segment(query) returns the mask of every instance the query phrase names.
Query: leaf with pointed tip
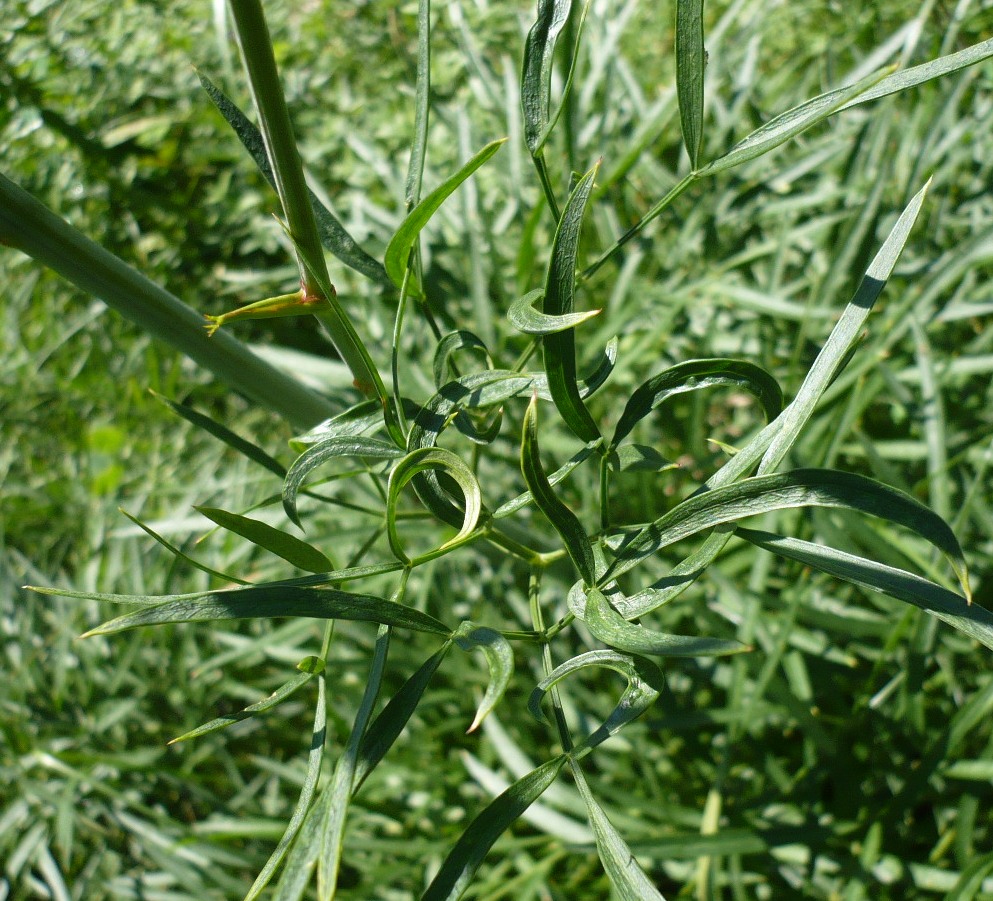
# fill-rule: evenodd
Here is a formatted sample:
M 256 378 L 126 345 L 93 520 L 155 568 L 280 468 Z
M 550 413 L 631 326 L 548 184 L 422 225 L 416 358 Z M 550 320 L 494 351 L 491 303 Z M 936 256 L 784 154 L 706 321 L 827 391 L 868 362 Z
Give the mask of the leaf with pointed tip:
M 415 565 L 438 557 L 472 538 L 482 511 L 482 500 L 479 484 L 471 470 L 457 455 L 445 449 L 436 447 L 426 447 L 408 453 L 394 468 L 390 475 L 387 490 L 387 534 L 390 546 L 397 558 L 405 563 Z M 412 559 L 407 556 L 397 531 L 397 516 L 400 491 L 416 476 L 426 470 L 440 470 L 453 479 L 462 491 L 464 500 L 462 521 L 458 534 L 433 550 Z
M 803 103 L 779 115 L 740 141 L 726 154 L 706 165 L 697 172 L 697 177 L 709 176 L 724 171 L 761 156 L 830 116 L 859 96 L 878 84 L 894 70 L 892 66 L 864 78 L 852 85 L 825 93 Z
M 704 94 L 704 72 L 706 60 L 703 29 L 703 0 L 677 0 L 676 11 L 675 44 L 677 94 L 684 143 L 693 171 L 697 168 L 702 137 Z
M 426 661 L 400 688 L 370 725 L 363 738 L 356 764 L 354 783 L 356 793 L 371 771 L 375 768 L 395 742 L 416 708 L 431 679 L 451 647 L 450 640 Z
M 486 145 L 457 171 L 427 196 L 411 210 L 389 243 L 384 258 L 386 272 L 397 288 L 402 286 L 411 251 L 421 231 L 445 200 L 468 178 L 495 154 L 507 139 L 500 139 Z M 416 295 L 420 293 L 418 288 L 410 293 Z
M 619 901 L 666 901 L 656 889 L 635 859 L 633 853 L 593 796 L 578 763 L 573 762 L 571 766 L 578 789 L 587 807 L 590 823 L 594 833 L 598 854 Z
M 596 578 L 596 565 L 590 540 L 578 517 L 557 497 L 544 473 L 540 460 L 537 432 L 537 397 L 534 396 L 525 413 L 522 439 L 521 466 L 525 482 L 537 505 L 561 537 L 566 549 L 586 584 L 591 586 Z
M 869 514 L 910 529 L 940 549 L 949 561 L 965 592 L 969 597 L 968 576 L 962 549 L 950 528 L 938 515 L 905 493 L 863 476 L 827 469 L 799 469 L 786 473 L 754 477 L 720 488 L 694 495 L 645 528 L 623 548 L 599 581 L 599 585 L 607 584 L 662 548 L 706 529 L 762 513 L 805 506 L 836 507 Z
M 195 505 L 193 508 L 218 525 L 273 553 L 300 569 L 313 573 L 322 573 L 334 570 L 335 566 L 329 558 L 319 550 L 308 543 L 279 529 L 262 522 L 217 508 Z
M 870 312 L 891 274 L 918 217 L 930 183 L 930 179 L 911 200 L 900 216 L 867 270 L 853 298 L 844 311 L 807 374 L 796 397 L 778 419 L 779 427 L 763 457 L 758 472 L 761 475 L 774 470 L 785 457 L 814 410 L 824 392 L 846 363 Z
M 660 668 L 653 662 L 645 658 L 624 654 L 611 650 L 597 650 L 581 654 L 561 664 L 536 686 L 528 700 L 528 710 L 540 721 L 545 720 L 541 711 L 541 702 L 549 690 L 558 682 L 572 673 L 589 668 L 608 668 L 626 677 L 627 685 L 617 704 L 604 723 L 575 747 L 573 754 L 576 758 L 583 756 L 619 730 L 626 724 L 639 716 L 655 702 L 664 687 L 664 677 Z
M 601 591 L 593 587 L 588 593 L 585 608 L 585 622 L 591 633 L 605 643 L 619 650 L 634 654 L 663 657 L 723 656 L 745 652 L 750 649 L 738 641 L 696 636 L 687 636 L 656 632 L 629 622 L 616 611 Z
M 453 635 L 455 641 L 461 649 L 467 652 L 474 649 L 481 650 L 486 659 L 490 674 L 490 680 L 483 698 L 479 705 L 472 723 L 466 732 L 473 732 L 500 700 L 506 691 L 513 673 L 513 654 L 509 641 L 495 630 L 468 621 L 461 624 Z
M 196 738 L 230 726 L 236 723 L 271 710 L 316 676 L 324 671 L 324 661 L 317 657 L 311 656 L 302 661 L 297 668 L 301 671 L 264 699 L 243 709 L 236 713 L 216 718 L 171 740 L 168 744 L 174 744 Z
M 761 367 L 746 361 L 717 358 L 686 361 L 669 368 L 647 380 L 632 393 L 618 422 L 610 447 L 614 450 L 623 438 L 629 434 L 637 423 L 671 397 L 691 391 L 720 387 L 733 388 L 749 392 L 759 400 L 768 420 L 774 419 L 782 409 L 782 391 L 777 381 Z
M 556 779 L 567 759 L 564 754 L 548 761 L 514 783 L 496 798 L 477 816 L 455 844 L 420 901 L 455 901 L 462 896 L 492 845 L 534 802 Z
M 338 220 L 321 202 L 313 192 L 308 189 L 309 197 L 316 217 L 318 230 L 322 245 L 343 263 L 380 284 L 388 284 L 389 280 L 384 267 L 376 260 L 364 251 Z M 275 189 L 275 183 L 261 133 L 236 105 L 205 75 L 198 70 L 197 74 L 202 86 L 215 106 L 231 127 L 270 185 Z
M 511 306 L 507 315 L 512 325 L 523 333 L 538 336 L 552 334 L 576 327 L 599 314 L 601 310 L 592 310 L 555 316 L 535 310 L 533 305 L 544 297 L 544 289 L 535 289 L 517 300 Z
M 356 435 L 344 437 L 333 436 L 322 439 L 309 447 L 291 466 L 284 480 L 282 497 L 284 510 L 292 521 L 299 526 L 301 525 L 297 508 L 297 497 L 304 481 L 310 473 L 330 460 L 341 457 L 361 457 L 369 459 L 384 460 L 396 459 L 403 456 L 403 451 L 390 442 Z
M 543 136 L 550 121 L 550 100 L 554 53 L 557 40 L 568 19 L 571 9 L 571 0 L 539 0 L 536 21 L 526 37 L 521 83 L 521 97 L 526 145 L 533 156 L 540 151 Z
M 330 588 L 316 589 L 281 586 L 256 586 L 239 590 L 211 592 L 201 595 L 164 597 L 159 604 L 149 606 L 109 621 L 87 632 L 85 636 L 115 633 L 143 626 L 185 622 L 201 622 L 234 619 L 284 617 L 289 616 L 374 622 L 419 631 L 448 636 L 451 632 L 443 623 L 425 613 L 378 597 L 356 594 Z M 75 595 L 100 599 L 99 595 L 78 593 Z M 45 593 L 64 594 L 61 590 L 49 589 Z
M 578 183 L 569 197 L 555 233 L 544 289 L 543 313 L 557 317 L 573 314 L 579 237 L 584 216 L 599 165 L 597 163 Z M 593 441 L 600 437 L 599 429 L 582 401 L 577 380 L 575 340 L 573 329 L 542 335 L 544 366 L 552 399 L 566 424 L 584 442 Z
M 801 540 L 738 527 L 736 535 L 777 555 L 792 559 L 841 579 L 870 590 L 882 593 L 917 606 L 993 650 L 993 613 L 969 601 L 965 598 L 918 575 L 852 554 Z

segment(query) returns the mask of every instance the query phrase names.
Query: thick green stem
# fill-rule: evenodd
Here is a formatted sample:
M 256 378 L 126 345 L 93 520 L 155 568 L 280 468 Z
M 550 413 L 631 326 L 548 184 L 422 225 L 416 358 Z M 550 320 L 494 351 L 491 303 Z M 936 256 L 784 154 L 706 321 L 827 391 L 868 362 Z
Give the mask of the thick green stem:
M 255 356 L 238 340 L 223 332 L 211 338 L 206 334 L 204 317 L 104 248 L 96 244 L 17 185 L 0 174 L 0 244 L 16 248 L 49 267 L 82 290 L 97 297 L 155 337 L 167 342 L 253 401 L 271 409 L 299 428 L 308 428 L 335 414 L 335 408 L 325 399 Z

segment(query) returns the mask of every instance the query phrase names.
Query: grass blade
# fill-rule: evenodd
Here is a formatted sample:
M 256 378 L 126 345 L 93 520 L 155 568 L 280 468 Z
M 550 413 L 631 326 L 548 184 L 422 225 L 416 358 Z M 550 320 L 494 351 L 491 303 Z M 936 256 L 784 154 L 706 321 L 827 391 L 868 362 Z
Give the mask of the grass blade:
M 492 845 L 555 780 L 568 758 L 562 755 L 548 761 L 514 783 L 488 805 L 473 821 L 454 846 L 420 901 L 454 901 L 462 896 Z
M 325 554 L 313 546 L 291 534 L 262 522 L 217 508 L 194 505 L 195 509 L 213 522 L 282 558 L 296 567 L 312 573 L 324 573 L 334 570 L 335 566 Z
M 595 560 L 589 537 L 576 515 L 559 500 L 545 475 L 540 461 L 537 431 L 537 397 L 534 396 L 526 411 L 522 438 L 521 467 L 525 482 L 538 507 L 559 534 L 585 585 L 593 585 L 596 579 Z
M 693 170 L 697 169 L 702 136 L 704 97 L 704 71 L 706 62 L 703 28 L 703 0 L 677 0 L 675 42 L 677 93 L 684 144 Z
M 594 166 L 579 182 L 567 202 L 555 234 L 545 283 L 543 313 L 558 317 L 574 313 L 576 266 L 580 230 L 598 167 Z M 575 341 L 573 330 L 543 335 L 544 365 L 552 398 L 563 420 L 584 443 L 600 438 L 599 429 L 581 399 L 577 382 Z

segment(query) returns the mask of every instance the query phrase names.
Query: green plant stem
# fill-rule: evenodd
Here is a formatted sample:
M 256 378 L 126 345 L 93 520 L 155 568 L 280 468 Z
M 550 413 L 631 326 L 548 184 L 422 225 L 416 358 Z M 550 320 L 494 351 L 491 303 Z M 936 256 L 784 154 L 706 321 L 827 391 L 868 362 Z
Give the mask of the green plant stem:
M 593 263 L 582 272 L 579 278 L 581 282 L 587 281 L 628 242 L 642 232 L 646 226 L 656 218 L 691 185 L 701 176 L 695 171 L 688 174 L 679 182 L 633 226 L 626 232 Z
M 538 567 L 533 567 L 529 577 L 528 595 L 533 627 L 538 634 L 545 634 L 547 639 L 542 643 L 542 663 L 544 674 L 547 678 L 554 669 L 550 646 L 545 632 L 543 614 L 540 602 L 540 589 L 542 569 Z M 573 744 L 562 706 L 560 693 L 556 684 L 550 688 L 550 693 L 555 721 L 563 751 L 568 754 L 573 750 Z
M 177 349 L 242 394 L 277 413 L 298 428 L 309 428 L 334 414 L 335 408 L 319 395 L 255 356 L 245 345 L 225 332 L 208 338 L 203 316 L 104 248 L 96 244 L 9 179 L 0 174 L 0 244 L 16 248 L 49 267 L 83 291 L 98 298 L 149 333 Z
M 540 182 L 545 199 L 555 222 L 558 223 L 561 215 L 560 210 L 555 198 L 548 176 L 542 151 L 539 151 L 531 156 Z

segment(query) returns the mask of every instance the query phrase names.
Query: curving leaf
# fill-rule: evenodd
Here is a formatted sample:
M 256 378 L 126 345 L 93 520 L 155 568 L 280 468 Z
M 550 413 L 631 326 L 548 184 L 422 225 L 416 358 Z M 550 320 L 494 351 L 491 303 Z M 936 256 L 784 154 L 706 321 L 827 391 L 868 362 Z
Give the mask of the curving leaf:
M 854 84 L 822 94 L 779 115 L 740 141 L 726 154 L 706 165 L 695 173 L 697 177 L 709 176 L 724 171 L 761 156 L 833 114 L 853 100 L 879 83 L 895 68 L 889 67 L 864 78 Z
M 470 176 L 495 154 L 507 139 L 500 139 L 486 145 L 457 171 L 413 208 L 408 214 L 387 247 L 384 259 L 386 272 L 397 288 L 402 287 L 410 253 L 421 231 L 444 201 Z M 418 289 L 409 293 L 416 296 L 420 293 Z
M 751 649 L 738 641 L 704 637 L 678 635 L 656 632 L 629 622 L 616 611 L 601 591 L 593 587 L 587 594 L 585 609 L 585 622 L 591 633 L 605 643 L 619 650 L 634 654 L 665 657 L 723 656 L 745 652 Z
M 646 381 L 632 393 L 618 422 L 610 447 L 613 451 L 637 423 L 671 397 L 687 392 L 717 387 L 727 387 L 747 391 L 760 401 L 768 419 L 773 420 L 782 410 L 783 395 L 778 382 L 760 366 L 746 361 L 714 358 L 686 361 L 669 368 Z
M 194 505 L 194 509 L 218 525 L 273 553 L 300 569 L 313 573 L 324 573 L 334 570 L 335 566 L 325 554 L 305 541 L 263 522 L 216 508 Z
M 524 126 L 525 142 L 532 156 L 538 154 L 550 120 L 550 99 L 555 45 L 568 19 L 571 9 L 571 0 L 538 0 L 537 19 L 526 37 L 521 82 L 521 98 Z
M 578 518 L 555 494 L 541 466 L 537 434 L 537 396 L 533 396 L 525 414 L 522 439 L 521 467 L 525 482 L 537 505 L 561 537 L 566 548 L 586 585 L 593 585 L 596 578 L 596 564 L 590 540 Z
M 961 596 L 918 575 L 852 554 L 801 540 L 739 527 L 736 534 L 754 544 L 780 556 L 795 560 L 838 578 L 907 602 L 922 609 L 993 650 L 993 613 Z
M 462 896 L 492 845 L 555 780 L 568 759 L 564 754 L 548 761 L 514 783 L 496 798 L 477 816 L 455 844 L 420 901 L 455 901 Z
M 572 761 L 571 768 L 579 791 L 587 807 L 590 823 L 594 833 L 598 854 L 619 901 L 665 901 L 636 861 L 632 851 L 608 818 L 602 808 L 593 796 L 578 763 Z
M 175 744 L 208 734 L 272 709 L 317 675 L 324 673 L 324 662 L 320 657 L 310 656 L 301 661 L 296 668 L 302 671 L 291 678 L 279 688 L 261 701 L 251 705 L 236 713 L 216 718 L 169 741 L 168 744 Z
M 547 476 L 547 482 L 549 486 L 554 486 L 565 479 L 569 474 L 593 454 L 600 447 L 600 441 L 588 443 L 577 452 L 564 464 L 555 471 Z M 534 502 L 534 496 L 531 491 L 526 491 L 501 505 L 493 513 L 493 519 L 499 519 L 507 516 Z
M 545 283 L 543 312 L 556 317 L 573 314 L 574 306 L 578 245 L 581 226 L 599 165 L 597 163 L 578 183 L 569 198 L 556 230 Z M 582 401 L 577 380 L 575 340 L 573 330 L 542 335 L 544 366 L 552 399 L 566 424 L 584 442 L 594 441 L 600 437 L 599 429 Z
M 703 0 L 677 0 L 676 7 L 675 46 L 677 95 L 684 143 L 693 170 L 697 169 L 702 136 L 704 97 L 704 73 L 706 62 L 703 27 Z
M 599 314 L 601 310 L 592 310 L 576 313 L 569 313 L 556 316 L 534 310 L 534 304 L 544 298 L 544 289 L 535 289 L 513 303 L 508 312 L 508 318 L 512 325 L 523 333 L 533 335 L 544 335 L 557 333 L 575 327 Z
M 439 447 L 425 447 L 410 452 L 396 465 L 390 475 L 387 490 L 387 535 L 391 548 L 398 559 L 409 565 L 415 565 L 438 557 L 472 538 L 482 511 L 482 501 L 480 488 L 475 476 L 466 464 L 452 452 Z M 397 531 L 397 510 L 400 493 L 407 483 L 426 470 L 441 470 L 458 484 L 464 496 L 464 510 L 461 526 L 458 534 L 435 549 L 412 559 L 407 556 Z
M 347 436 L 333 436 L 321 439 L 307 449 L 290 467 L 284 481 L 282 495 L 283 507 L 288 517 L 297 525 L 301 526 L 297 506 L 297 497 L 304 481 L 310 473 L 320 466 L 333 459 L 341 457 L 360 457 L 382 460 L 396 459 L 403 456 L 403 451 L 391 443 L 383 440 L 355 435 Z M 378 414 L 381 422 L 381 408 L 377 403 Z
M 478 649 L 482 651 L 486 659 L 490 674 L 489 684 L 471 725 L 467 732 L 473 732 L 504 695 L 511 679 L 514 667 L 512 650 L 509 642 L 496 630 L 466 621 L 453 634 L 454 640 L 463 651 Z
M 331 212 L 325 207 L 313 192 L 307 190 L 316 216 L 318 232 L 322 245 L 343 263 L 381 284 L 388 283 L 389 279 L 383 266 L 363 250 Z M 215 106 L 231 127 L 270 185 L 275 189 L 275 182 L 261 133 L 236 105 L 205 75 L 197 69 L 197 74 L 202 86 Z
M 457 330 L 443 336 L 438 343 L 433 360 L 433 372 L 436 389 L 440 389 L 445 384 L 454 376 L 459 376 L 457 372 L 453 372 L 452 358 L 457 351 L 467 349 L 482 351 L 485 356 L 488 368 L 492 370 L 493 364 L 492 359 L 486 346 L 482 339 L 469 330 Z
M 330 588 L 302 588 L 282 585 L 270 586 L 266 585 L 237 590 L 212 592 L 194 595 L 163 596 L 158 604 L 144 606 L 139 610 L 111 620 L 85 633 L 83 637 L 119 632 L 142 626 L 184 622 L 198 622 L 250 618 L 264 618 L 289 616 L 374 622 L 419 631 L 449 636 L 451 630 L 434 617 L 411 608 L 373 596 L 361 595 Z M 43 593 L 87 598 L 99 600 L 105 597 L 98 594 L 64 591 L 60 589 L 35 589 Z
M 544 720 L 540 705 L 546 693 L 558 682 L 572 673 L 589 668 L 609 668 L 627 678 L 627 686 L 614 709 L 601 726 L 574 747 L 573 756 L 577 758 L 583 756 L 616 732 L 626 724 L 639 716 L 655 702 L 664 687 L 664 676 L 658 666 L 645 658 L 627 655 L 611 650 L 597 650 L 581 654 L 561 664 L 536 686 L 529 698 L 528 709 L 540 722 Z
M 940 549 L 949 560 L 965 592 L 969 596 L 967 569 L 961 547 L 948 525 L 935 513 L 908 495 L 866 477 L 832 470 L 800 469 L 785 473 L 756 477 L 692 496 L 665 515 L 647 526 L 623 548 L 598 582 L 600 586 L 607 584 L 662 548 L 706 529 L 761 513 L 806 506 L 837 507 L 870 514 L 910 529 Z

